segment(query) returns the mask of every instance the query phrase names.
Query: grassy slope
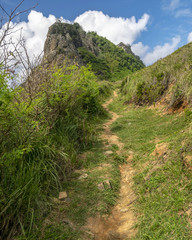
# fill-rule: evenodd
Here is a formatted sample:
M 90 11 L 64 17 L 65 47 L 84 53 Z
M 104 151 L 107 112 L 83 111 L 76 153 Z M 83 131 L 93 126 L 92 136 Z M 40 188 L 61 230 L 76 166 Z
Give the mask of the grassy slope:
M 180 115 L 172 115 L 160 116 L 157 111 L 148 109 L 144 107 L 135 109 L 133 108 L 128 109 L 121 101 L 116 101 L 111 107 L 113 111 L 118 112 L 122 117 L 113 124 L 112 129 L 121 139 L 125 145 L 125 149 L 134 151 L 133 167 L 137 170 L 137 174 L 134 179 L 135 183 L 135 190 L 138 196 L 136 207 L 139 220 L 138 226 L 139 230 L 136 239 L 190 239 L 190 229 L 189 225 L 191 208 L 190 203 L 192 188 L 190 170 L 185 166 L 184 162 L 185 156 L 192 156 L 191 133 L 191 119 L 192 113 L 189 109 Z M 31 236 L 31 239 L 64 239 L 62 238 L 77 239 L 81 236 L 81 226 L 83 226 L 87 218 L 97 213 L 105 213 L 109 211 L 111 206 L 115 204 L 119 182 L 119 174 L 117 160 L 122 161 L 123 157 L 118 157 L 114 154 L 110 157 L 106 157 L 104 153 L 105 150 L 101 144 L 91 150 L 82 163 L 81 161 L 76 165 L 84 167 L 84 172 L 88 174 L 88 178 L 81 182 L 78 178 L 82 172 L 72 174 L 68 182 L 61 187 L 69 192 L 69 203 L 59 204 L 54 205 L 55 209 L 47 219 L 49 222 L 42 225 L 44 229 L 35 236 Z M 138 84 L 141 80 L 141 74 L 146 81 L 146 96 L 150 96 L 148 102 L 156 101 L 159 97 L 159 91 L 155 92 L 157 95 L 149 95 L 154 92 L 150 86 L 153 83 L 157 84 L 157 89 L 162 89 L 161 83 L 174 81 L 177 83 L 174 91 L 178 97 L 183 94 L 190 100 L 190 84 L 188 90 L 182 82 L 185 78 L 186 84 L 190 83 L 190 57 L 188 53 L 192 45 L 189 44 L 172 55 L 150 67 L 135 74 L 133 78 Z M 164 156 L 160 157 L 151 155 L 155 148 L 156 142 L 161 143 L 168 143 L 169 149 Z M 111 178 L 113 189 L 108 189 L 105 191 L 99 191 L 97 185 L 104 180 L 106 173 Z M 128 86 L 132 89 L 134 94 L 141 89 L 140 93 L 142 97 L 142 86 L 137 84 L 135 88 L 131 85 L 134 81 L 128 81 L 124 83 L 123 91 Z M 112 167 L 110 169 L 104 169 L 100 171 L 94 170 L 103 163 L 110 163 Z M 101 87 L 99 91 L 103 92 L 105 87 Z M 145 103 L 147 99 L 138 99 Z M 68 220 L 63 222 L 63 216 Z M 111 148 L 115 152 L 115 145 Z M 173 61 L 173 65 L 169 64 Z
M 138 197 L 135 203 L 136 214 L 138 215 L 138 233 L 135 239 L 191 239 L 190 223 L 192 219 L 190 215 L 192 190 L 191 172 L 184 165 L 183 158 L 187 155 L 192 155 L 191 138 L 191 114 L 189 111 L 179 115 L 165 115 L 161 116 L 158 111 L 149 109 L 145 107 L 136 108 L 124 106 L 122 100 L 116 100 L 111 106 L 111 110 L 117 112 L 121 117 L 112 126 L 112 131 L 119 136 L 121 141 L 125 144 L 125 152 L 130 150 L 134 152 L 134 157 L 132 164 L 136 171 L 134 179 L 134 184 L 135 191 Z M 69 198 L 69 203 L 59 202 L 54 203 L 52 211 L 46 220 L 38 234 L 27 239 L 41 239 L 45 240 L 50 239 L 91 239 L 92 235 L 83 231 L 82 227 L 85 223 L 88 217 L 110 212 L 110 207 L 114 205 L 118 194 L 120 175 L 118 168 L 118 164 L 124 161 L 124 156 L 118 156 L 115 154 L 116 146 L 111 146 L 111 150 L 115 153 L 110 156 L 105 155 L 106 150 L 102 142 L 97 141 L 84 157 L 79 158 L 79 164 L 82 168 L 71 175 L 68 182 L 62 186 L 63 190 L 67 190 Z M 165 143 L 169 145 L 165 155 L 161 157 L 150 155 L 154 150 L 157 143 Z M 102 191 L 98 190 L 98 184 L 106 179 L 106 175 L 111 181 L 113 188 Z M 98 133 L 102 131 L 103 120 L 96 124 Z M 81 180 L 77 179 L 84 173 L 88 173 L 88 178 Z M 106 163 L 112 166 L 108 168 L 99 168 Z
M 137 57 L 131 54 L 126 53 L 123 49 L 117 46 L 111 42 L 107 39 L 98 35 L 94 32 L 91 32 L 87 34 L 92 40 L 95 45 L 98 46 L 99 51 L 99 55 L 98 56 L 94 56 L 94 55 L 84 48 L 79 48 L 79 53 L 80 55 L 83 59 L 85 63 L 90 63 L 92 66 L 93 71 L 102 79 L 110 79 L 114 80 L 119 79 L 125 76 L 129 73 L 134 72 L 144 67 L 144 65 L 142 61 Z
M 152 65 L 137 72 L 131 76 L 127 77 L 124 81 L 122 85 L 122 91 L 126 97 L 126 100 L 131 101 L 142 104 L 148 103 L 152 103 L 158 100 L 167 89 L 167 88 L 172 87 L 172 95 L 171 99 L 170 104 L 172 104 L 178 99 L 183 98 L 189 102 L 191 102 L 192 98 L 192 87 L 191 83 L 192 75 L 191 69 L 192 51 L 192 43 L 189 43 L 165 58 L 158 61 Z
M 190 216 L 191 206 L 190 204 L 192 196 L 192 179 L 190 170 L 184 166 L 184 159 L 186 155 L 192 155 L 191 134 L 192 123 L 190 114 L 172 115 L 165 115 L 161 116 L 156 110 L 151 110 L 145 107 L 136 108 L 124 106 L 120 100 L 110 105 L 112 110 L 123 116 L 116 121 L 112 126 L 112 131 L 120 137 L 121 141 L 125 143 L 125 148 L 134 152 L 134 158 L 132 163 L 137 172 L 134 178 L 135 188 L 138 198 L 135 207 L 139 219 L 138 226 L 139 230 L 136 239 L 191 239 L 190 222 L 192 222 L 192 216 Z M 166 143 L 168 147 L 166 154 L 160 157 L 150 155 L 154 150 L 157 143 Z
M 25 238 L 32 233 L 35 233 L 39 226 L 39 222 L 43 220 L 51 208 L 50 201 L 61 189 L 66 181 L 68 175 L 76 168 L 83 164 L 78 160 L 77 155 L 88 148 L 93 144 L 96 137 L 95 125 L 99 119 L 107 115 L 101 105 L 101 100 L 110 94 L 111 91 L 109 82 L 102 81 L 99 85 L 95 80 L 95 76 L 87 69 L 83 67 L 80 69 L 74 66 L 66 69 L 53 69 L 52 75 L 47 84 L 38 85 L 43 88 L 37 93 L 31 94 L 32 99 L 27 95 L 31 96 L 26 90 L 18 88 L 14 90 L 9 89 L 6 84 L 6 79 L 7 75 L 0 74 L 0 114 L 1 118 L 0 125 L 0 219 L 0 239 L 11 239 L 17 235 L 22 234 Z M 43 73 L 46 73 L 45 68 Z
M 135 239 L 191 239 L 190 223 L 192 222 L 191 209 L 192 185 L 190 169 L 186 165 L 184 160 L 186 156 L 192 156 L 191 133 L 191 113 L 190 109 L 179 115 L 161 115 L 155 110 L 147 109 L 146 107 L 134 108 L 125 106 L 122 101 L 119 100 L 111 105 L 111 109 L 122 116 L 117 122 L 113 124 L 112 129 L 120 138 L 125 145 L 125 150 L 130 150 L 134 152 L 134 158 L 132 163 L 137 173 L 134 178 L 135 183 L 134 187 L 138 197 L 135 206 L 139 220 L 137 224 L 139 230 Z M 117 164 L 113 161 L 118 159 L 115 155 L 108 158 L 104 155 L 104 150 L 101 145 L 89 152 L 84 163 L 85 172 L 90 176 L 83 183 L 78 180 L 80 173 L 76 173 L 71 176 L 70 182 L 64 187 L 69 191 L 70 203 L 66 206 L 58 205 L 51 224 L 46 226 L 42 239 L 60 239 L 67 238 L 76 239 L 81 236 L 88 237 L 81 234 L 80 228 L 88 217 L 94 215 L 99 212 L 104 213 L 109 211 L 109 207 L 114 204 L 119 183 L 119 173 L 117 169 Z M 190 101 L 191 92 L 190 81 L 190 64 L 191 56 L 190 51 L 192 46 L 190 43 L 173 54 L 151 66 L 136 73 L 130 78 L 123 82 L 123 90 L 128 100 L 133 99 L 137 102 L 142 103 L 151 103 L 157 101 L 171 83 L 175 84 L 172 90 L 173 94 L 172 99 L 183 97 Z M 114 188 L 105 192 L 98 191 L 97 184 L 101 181 L 106 173 L 113 179 L 113 184 Z M 166 153 L 162 156 L 154 156 L 150 154 L 155 150 L 157 144 L 163 143 L 167 146 Z M 65 223 L 57 223 L 59 216 L 58 212 L 60 212 L 69 220 L 78 226 L 75 231 Z M 105 162 L 112 164 L 112 168 L 99 171 L 95 169 Z
M 111 146 L 107 149 L 114 153 L 110 155 L 105 155 L 106 148 L 101 140 L 96 140 L 93 147 L 92 147 L 86 152 L 79 156 L 79 162 L 80 168 L 71 174 L 62 186 L 63 191 L 68 191 L 69 202 L 62 202 L 58 200 L 54 200 L 51 211 L 39 228 L 39 232 L 35 235 L 33 234 L 27 238 L 32 240 L 39 239 L 45 240 L 50 239 L 69 239 L 74 240 L 79 239 L 91 239 L 92 236 L 87 232 L 83 231 L 82 227 L 85 225 L 87 219 L 98 214 L 109 214 L 111 208 L 115 203 L 118 196 L 118 192 L 120 181 L 120 174 L 118 165 L 124 162 L 124 156 L 117 156 L 116 151 L 118 146 Z M 98 184 L 103 182 L 109 178 L 112 188 L 110 189 L 107 188 L 103 191 L 98 189 Z M 100 119 L 95 125 L 98 133 L 102 133 L 102 126 L 106 119 Z M 88 174 L 88 178 L 81 180 L 78 178 L 83 174 Z

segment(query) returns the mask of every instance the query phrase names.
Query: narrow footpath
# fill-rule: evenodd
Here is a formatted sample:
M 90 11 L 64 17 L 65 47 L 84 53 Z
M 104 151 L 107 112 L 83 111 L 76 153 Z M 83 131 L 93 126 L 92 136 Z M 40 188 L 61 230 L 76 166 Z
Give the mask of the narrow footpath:
M 136 197 L 132 189 L 133 181 L 134 170 L 132 169 L 130 161 L 132 160 L 134 152 L 128 152 L 127 163 L 120 166 L 121 178 L 120 190 L 119 197 L 116 204 L 113 208 L 110 216 L 97 216 L 96 218 L 92 218 L 88 219 L 87 227 L 94 235 L 94 240 L 113 240 L 117 239 L 121 240 L 132 239 L 136 235 L 137 231 L 134 227 L 137 220 L 135 215 L 134 210 L 133 204 L 136 199 Z M 113 134 L 110 129 L 113 122 L 117 120 L 120 116 L 113 112 L 108 109 L 108 105 L 112 103 L 113 99 L 117 97 L 117 94 L 114 90 L 113 98 L 112 98 L 102 106 L 112 115 L 112 118 L 104 124 L 104 133 L 102 134 L 102 138 L 105 142 L 107 141 L 110 145 L 115 144 L 120 148 L 115 152 L 120 155 L 123 151 L 124 145 L 119 139 L 117 135 Z

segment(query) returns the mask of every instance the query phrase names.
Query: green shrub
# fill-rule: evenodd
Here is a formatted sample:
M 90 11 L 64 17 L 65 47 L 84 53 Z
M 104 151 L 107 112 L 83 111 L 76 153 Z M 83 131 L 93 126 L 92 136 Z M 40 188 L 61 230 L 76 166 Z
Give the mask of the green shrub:
M 101 79 L 108 80 L 106 79 L 110 79 L 111 75 L 110 73 L 110 69 L 109 67 L 103 59 L 97 57 L 93 54 L 84 48 L 78 48 L 78 51 L 82 59 L 85 64 L 90 64 L 91 66 L 92 71 Z
M 91 144 L 95 133 L 92 123 L 95 117 L 105 114 L 99 102 L 99 88 L 94 75 L 90 70 L 84 67 L 80 69 L 74 66 L 68 68 L 58 69 L 53 72 L 49 80 L 41 86 L 39 92 L 31 96 L 23 88 L 11 89 L 7 87 L 7 80 L 8 76 L 4 73 L 0 73 L 0 177 L 0 234 L 3 239 L 10 238 L 21 231 L 25 236 L 33 230 L 36 223 L 45 215 L 49 209 L 48 200 L 49 196 L 58 192 L 60 188 L 60 180 L 65 178 L 67 172 L 71 171 L 79 163 L 75 161 L 77 152 L 84 149 Z
M 165 58 L 158 61 L 152 65 L 146 68 L 129 75 L 130 81 L 126 82 L 124 79 L 121 89 L 122 94 L 126 96 L 129 101 L 133 101 L 136 103 L 143 104 L 147 103 L 151 104 L 159 100 L 170 86 L 170 90 L 169 95 L 171 92 L 170 103 L 167 104 L 170 106 L 186 101 L 191 104 L 192 100 L 192 86 L 191 61 L 191 57 L 192 43 L 189 43 Z

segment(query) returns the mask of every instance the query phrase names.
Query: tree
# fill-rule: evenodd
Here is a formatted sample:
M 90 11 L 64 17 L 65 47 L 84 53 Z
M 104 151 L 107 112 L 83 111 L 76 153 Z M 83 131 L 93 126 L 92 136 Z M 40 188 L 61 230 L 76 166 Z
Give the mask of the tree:
M 15 69 L 20 65 L 22 65 L 25 69 L 30 67 L 29 59 L 28 56 L 27 51 L 25 47 L 25 42 L 22 36 L 22 29 L 18 28 L 18 24 L 13 22 L 16 18 L 25 13 L 35 8 L 36 6 L 23 10 L 19 10 L 21 6 L 25 0 L 22 0 L 14 9 L 9 11 L 7 10 L 0 4 L 0 9 L 2 17 L 1 16 L 0 23 L 0 63 L 1 69 L 6 70 L 8 74 L 13 74 L 15 73 Z M 13 39 L 12 36 L 14 32 L 18 32 L 18 39 Z

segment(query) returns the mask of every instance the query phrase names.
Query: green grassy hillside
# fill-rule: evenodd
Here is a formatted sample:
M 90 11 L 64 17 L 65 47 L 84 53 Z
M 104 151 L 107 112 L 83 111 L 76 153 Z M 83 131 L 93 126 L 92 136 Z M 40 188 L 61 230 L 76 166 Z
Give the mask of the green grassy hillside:
M 94 43 L 98 46 L 99 50 L 98 60 L 99 59 L 101 59 L 109 68 L 111 75 L 112 78 L 116 78 L 120 79 L 121 77 L 126 75 L 126 73 L 134 72 L 144 67 L 144 65 L 142 61 L 136 56 L 134 54 L 128 53 L 120 47 L 114 44 L 107 39 L 98 35 L 94 32 L 87 33 L 92 39 Z
M 192 98 L 192 63 L 191 65 L 192 57 L 192 43 L 189 43 L 165 58 L 158 61 L 152 65 L 133 74 L 125 79 L 122 84 L 122 93 L 126 96 L 126 100 L 130 102 L 132 101 L 138 104 L 151 104 L 157 101 L 169 91 L 170 97 L 168 104 L 170 107 L 172 106 L 176 108 L 180 106 L 185 101 L 191 104 Z

